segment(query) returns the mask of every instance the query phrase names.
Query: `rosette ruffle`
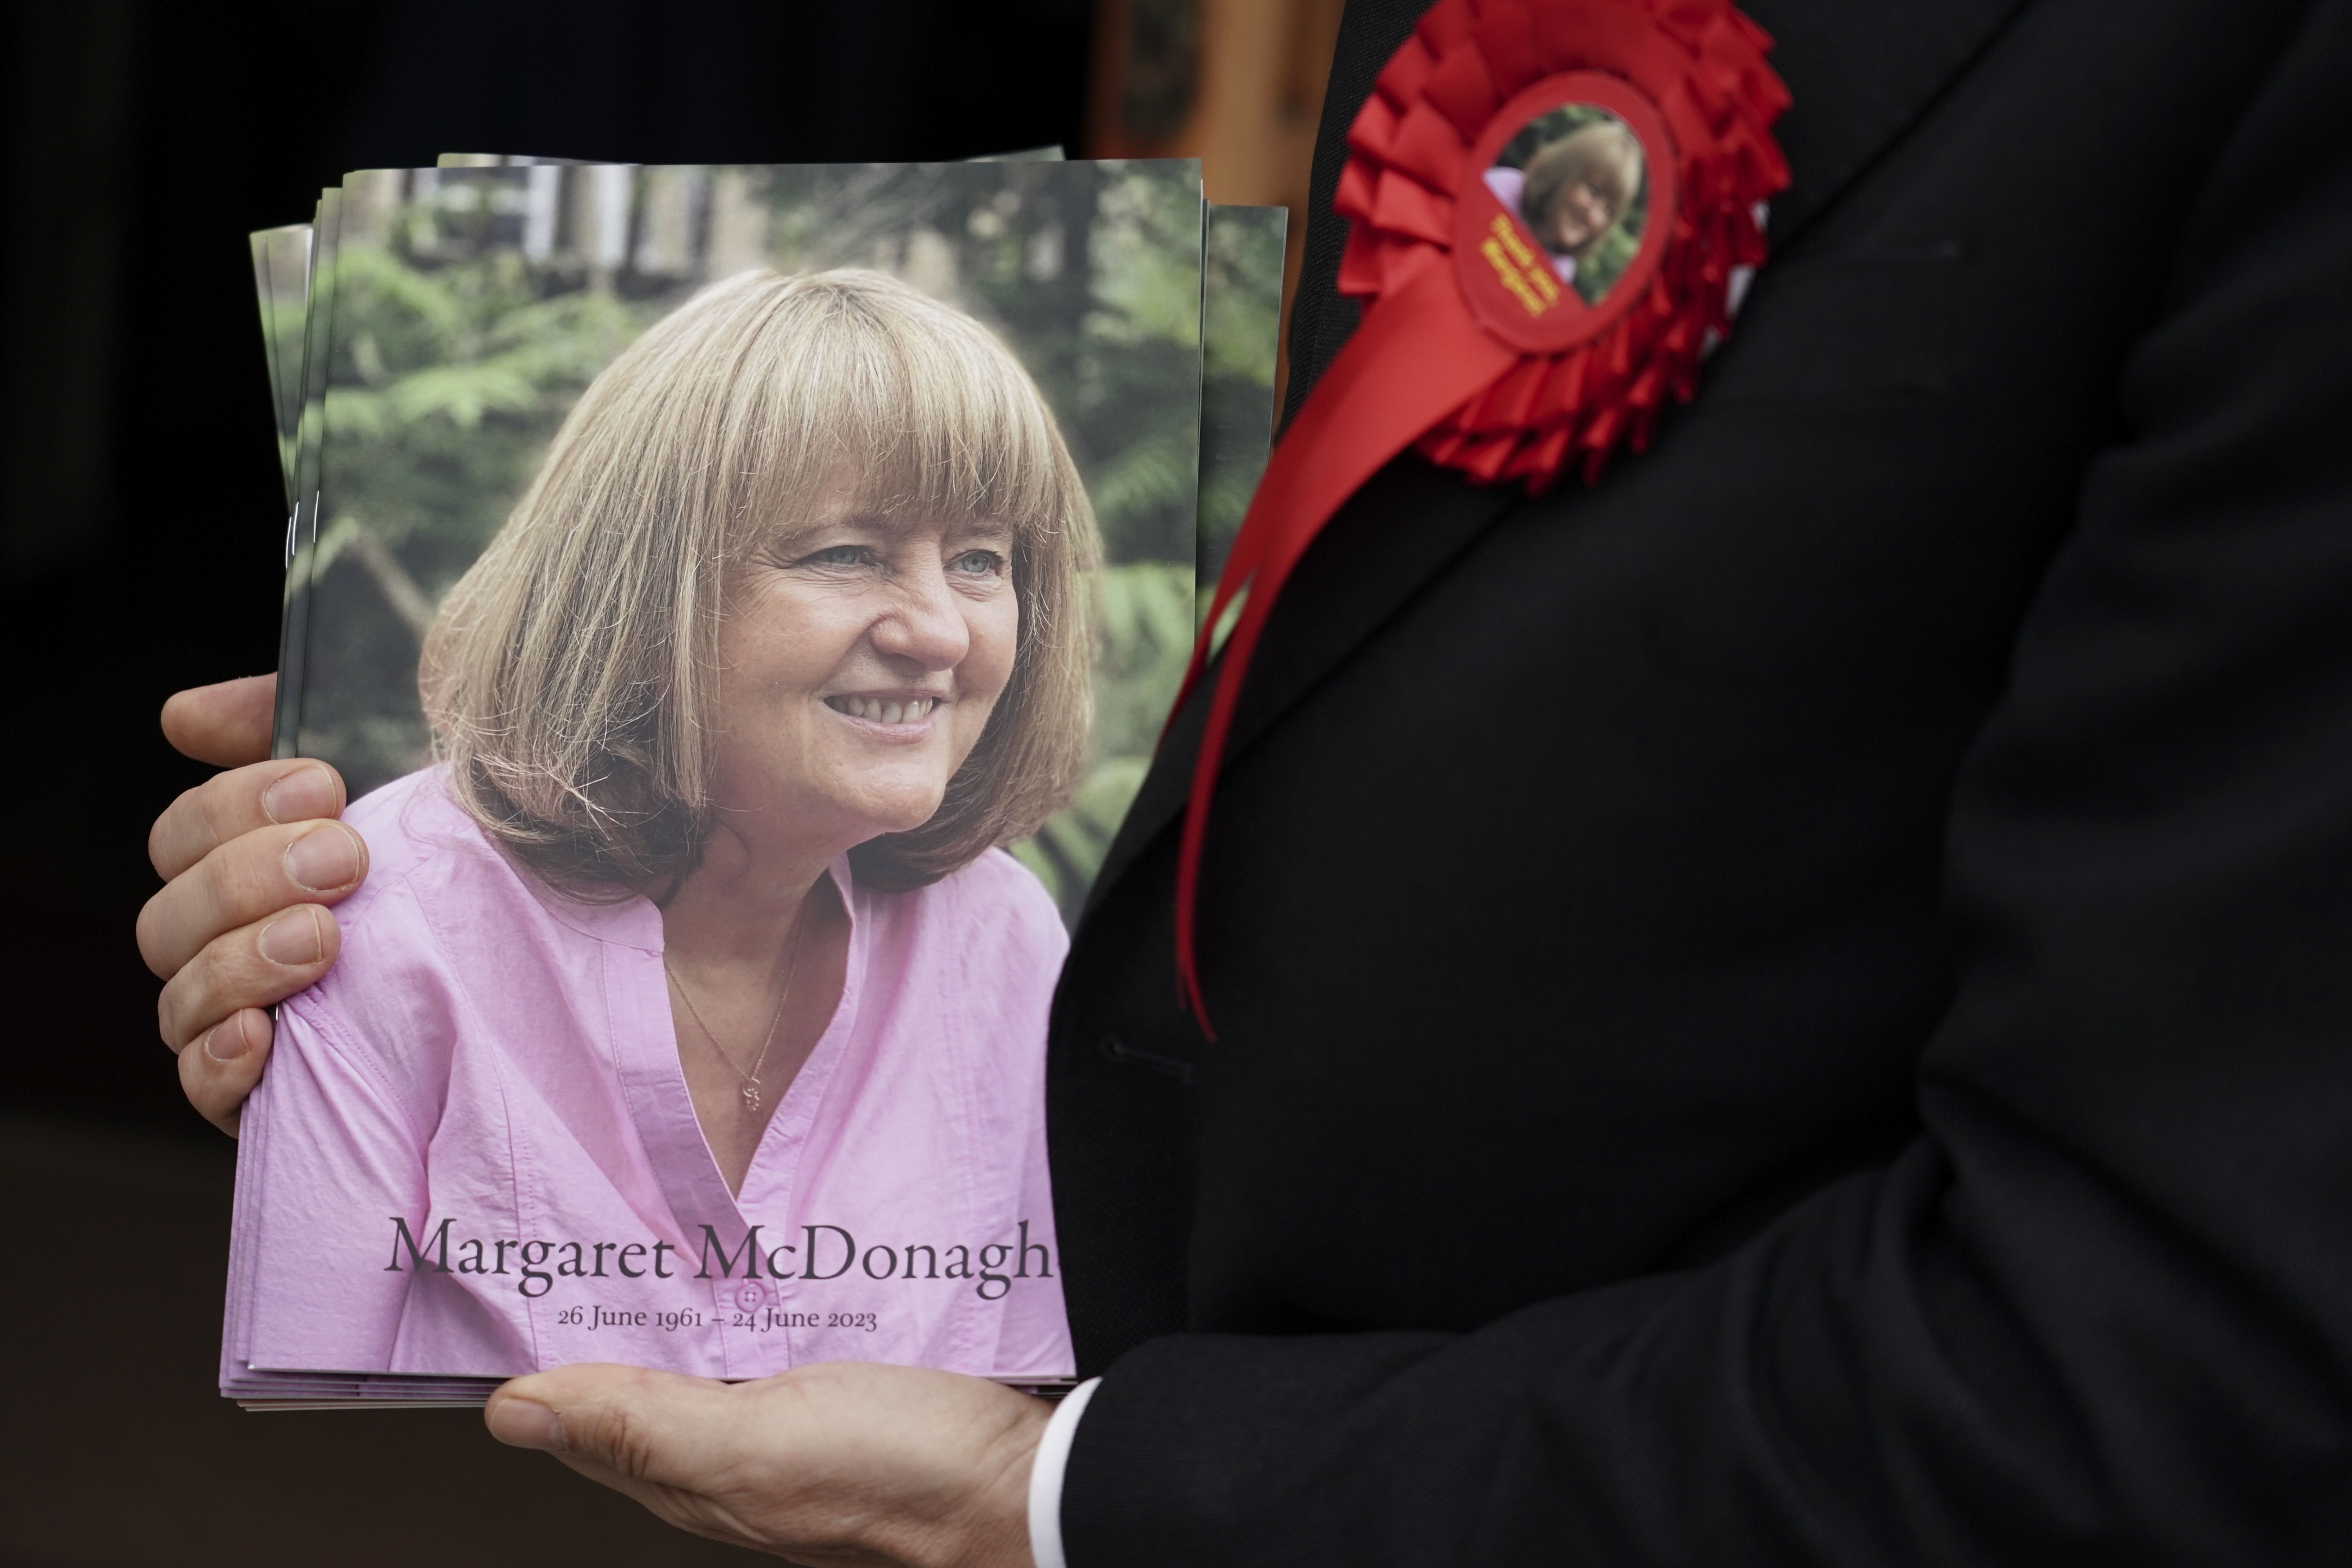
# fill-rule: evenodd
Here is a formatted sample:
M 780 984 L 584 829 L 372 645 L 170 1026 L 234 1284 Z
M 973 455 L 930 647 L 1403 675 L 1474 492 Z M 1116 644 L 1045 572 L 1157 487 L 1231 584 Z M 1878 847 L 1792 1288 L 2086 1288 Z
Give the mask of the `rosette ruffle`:
M 1549 76 L 1586 70 L 1622 79 L 1655 104 L 1670 138 L 1675 203 L 1658 267 L 1590 339 L 1556 353 L 1530 353 L 1428 430 L 1415 445 L 1427 458 L 1486 482 L 1522 479 L 1539 491 L 1574 460 L 1592 478 L 1618 442 L 1641 450 L 1666 398 L 1690 399 L 1702 351 L 1728 329 L 1734 273 L 1762 262 L 1761 204 L 1788 185 L 1789 169 L 1769 131 L 1790 97 L 1764 58 L 1769 38 L 1724 0 L 1439 0 L 1384 69 L 1353 126 L 1333 206 L 1351 222 L 1338 287 L 1376 311 L 1425 269 L 1451 265 L 1459 195 L 1476 178 L 1471 150 L 1509 100 Z

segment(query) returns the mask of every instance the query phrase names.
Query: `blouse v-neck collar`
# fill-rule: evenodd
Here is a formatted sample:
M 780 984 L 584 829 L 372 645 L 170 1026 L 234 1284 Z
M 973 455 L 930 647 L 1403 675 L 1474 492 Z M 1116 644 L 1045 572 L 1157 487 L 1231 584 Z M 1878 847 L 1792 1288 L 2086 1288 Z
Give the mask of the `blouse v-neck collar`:
M 760 1224 L 781 1226 L 779 1205 L 788 1203 L 799 1185 L 799 1168 L 826 1093 L 855 1029 L 866 962 L 867 925 L 845 855 L 829 868 L 850 926 L 841 997 L 827 1026 L 777 1104 L 745 1173 L 740 1203 L 729 1190 L 694 1110 L 682 1066 L 662 963 L 664 941 L 659 910 L 645 899 L 603 907 L 574 924 L 606 942 L 604 970 L 614 1063 L 632 1120 L 677 1229 L 677 1244 L 694 1255 L 706 1224 L 731 1255 L 751 1226 L 746 1209 L 765 1214 Z

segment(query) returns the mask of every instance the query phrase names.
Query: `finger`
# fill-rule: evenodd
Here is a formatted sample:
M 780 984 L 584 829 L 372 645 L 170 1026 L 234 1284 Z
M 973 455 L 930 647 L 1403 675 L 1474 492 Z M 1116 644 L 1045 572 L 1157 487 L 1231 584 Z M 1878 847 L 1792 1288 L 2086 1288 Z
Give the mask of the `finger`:
M 264 760 L 269 753 L 277 676 L 271 674 L 239 679 L 177 692 L 164 703 L 160 721 L 165 737 L 175 749 L 194 759 L 228 768 Z
M 215 938 L 171 975 L 158 999 L 158 1029 L 167 1046 L 179 1052 L 238 1013 L 269 1005 L 309 986 L 331 968 L 340 950 L 340 927 L 333 915 L 317 904 L 299 904 Z
M 234 1138 L 237 1134 L 241 1106 L 259 1081 L 272 1044 L 273 1027 L 268 1014 L 248 1007 L 222 1021 L 179 1053 L 179 1071 L 183 1089 L 191 1104 L 211 1123 Z
M 150 858 L 159 875 L 170 880 L 225 843 L 257 828 L 339 816 L 346 800 L 341 775 L 329 764 L 310 759 L 285 759 L 256 763 L 226 772 L 182 794 L 157 819 L 150 835 Z
M 561 1452 L 632 1478 L 683 1487 L 709 1475 L 711 1443 L 721 1426 L 726 1385 L 685 1375 L 631 1367 L 587 1363 L 516 1379 L 495 1393 L 484 1416 L 493 1436 L 512 1446 Z
M 258 828 L 222 844 L 151 898 L 136 922 L 139 949 L 153 973 L 169 978 L 219 936 L 299 903 L 334 903 L 356 888 L 366 873 L 366 845 L 356 832 L 336 820 Z

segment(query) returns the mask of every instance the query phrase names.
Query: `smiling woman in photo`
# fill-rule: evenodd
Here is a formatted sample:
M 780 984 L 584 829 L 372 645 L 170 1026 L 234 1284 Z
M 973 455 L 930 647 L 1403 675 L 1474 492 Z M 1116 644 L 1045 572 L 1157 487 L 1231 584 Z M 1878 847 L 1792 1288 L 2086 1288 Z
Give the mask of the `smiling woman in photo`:
M 439 760 L 353 805 L 374 870 L 341 911 L 343 955 L 331 975 L 283 1005 L 265 1142 L 247 1148 L 237 1193 L 254 1305 L 237 1342 L 253 1366 L 497 1375 L 590 1359 L 742 1378 L 819 1360 L 886 1360 L 1018 1379 L 1069 1372 L 1041 1126 L 1045 1016 L 1066 938 L 1045 890 L 1003 849 L 1066 801 L 1085 757 L 1087 651 L 1083 582 L 1099 554 L 1091 511 L 1050 409 L 1015 359 L 977 321 L 883 274 L 845 270 L 797 278 L 753 271 L 712 286 L 649 331 L 587 388 L 506 526 L 444 602 L 425 644 L 420 679 Z
M 1517 213 L 1549 256 L 1556 276 L 1575 288 L 1587 304 L 1597 304 L 1615 280 L 1614 269 L 1604 279 L 1595 279 L 1589 264 L 1612 231 L 1631 215 L 1645 184 L 1644 162 L 1639 141 L 1613 116 L 1584 123 L 1536 147 L 1522 169 L 1499 163 L 1484 173 L 1483 181 L 1505 209 Z

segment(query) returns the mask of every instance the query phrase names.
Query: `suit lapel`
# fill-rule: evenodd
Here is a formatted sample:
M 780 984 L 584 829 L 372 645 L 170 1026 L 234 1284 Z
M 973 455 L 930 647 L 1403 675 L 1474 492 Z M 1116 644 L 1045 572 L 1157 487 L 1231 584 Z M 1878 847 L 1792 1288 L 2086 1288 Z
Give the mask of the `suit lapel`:
M 1822 212 L 1990 47 L 2026 0 L 1905 0 L 1900 4 L 1864 4 L 1852 0 L 1745 0 L 1742 8 L 1776 40 L 1769 59 L 1790 89 L 1793 102 L 1774 130 L 1793 173 L 1791 186 L 1774 202 L 1769 235 L 1777 251 Z
M 1379 473 L 1342 507 L 1301 561 L 1276 609 L 1249 671 L 1224 751 L 1228 767 L 1302 695 L 1522 497 L 1517 487 L 1473 487 L 1409 454 Z M 1213 681 L 1205 679 L 1177 714 L 1108 854 L 1087 901 L 1089 910 L 1152 837 L 1182 812 Z
M 1777 130 L 1792 170 L 1792 185 L 1775 203 L 1769 232 L 1778 250 L 1826 209 L 1990 45 L 2026 0 L 1907 0 L 1900 5 L 1824 0 L 1751 0 L 1744 8 L 1777 39 L 1772 58 L 1795 100 Z M 1479 488 L 1409 455 L 1390 465 L 1341 509 L 1300 563 L 1252 665 L 1224 757 L 1229 768 L 1279 716 L 1520 498 L 1517 487 Z M 1175 719 L 1098 872 L 1087 906 L 1090 914 L 1147 845 L 1181 813 L 1206 714 L 1206 680 Z M 1344 32 L 1332 79 L 1370 80 L 1371 71 L 1346 70 L 1351 41 Z M 1301 288 L 1329 291 L 1334 279 L 1311 262 Z M 1312 222 L 1319 229 L 1333 224 L 1324 190 Z

